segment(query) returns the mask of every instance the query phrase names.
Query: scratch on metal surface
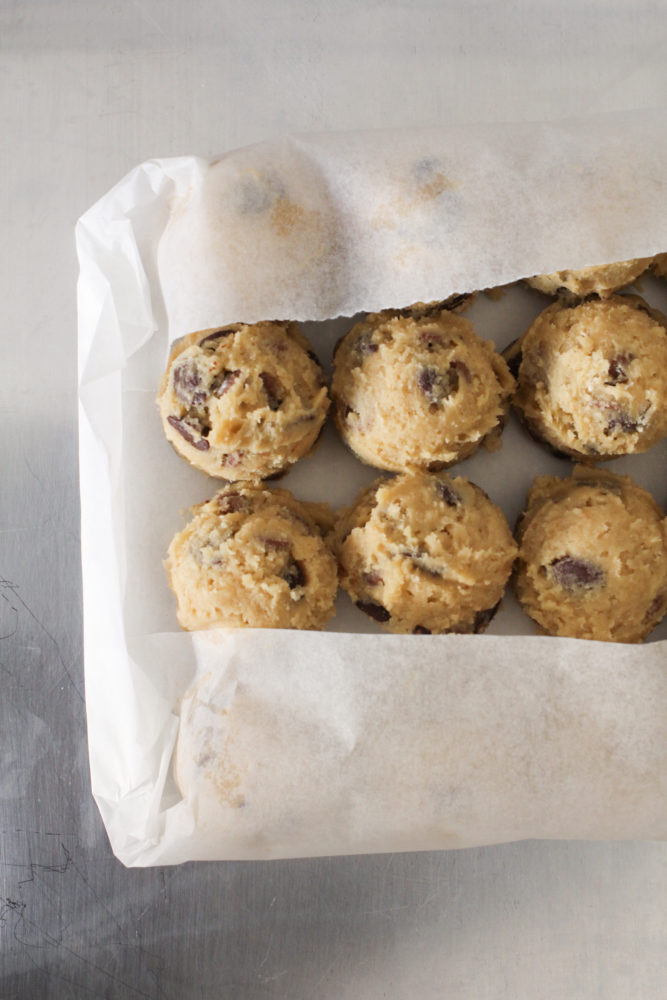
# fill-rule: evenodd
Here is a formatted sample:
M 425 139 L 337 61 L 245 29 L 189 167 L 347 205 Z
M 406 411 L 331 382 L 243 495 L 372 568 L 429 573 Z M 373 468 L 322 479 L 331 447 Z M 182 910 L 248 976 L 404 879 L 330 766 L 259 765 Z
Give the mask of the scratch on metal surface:
M 32 476 L 40 485 L 40 486 L 44 487 L 43 481 L 37 473 L 33 469 L 27 456 L 24 451 L 23 456 L 23 461 L 29 472 Z
M 29 862 L 28 866 L 19 866 L 29 868 L 29 877 L 18 880 L 18 885 L 21 886 L 34 881 L 36 872 L 42 871 L 63 874 L 73 865 L 72 856 L 66 847 L 64 843 L 60 842 L 65 861 L 61 864 L 54 864 L 50 865 L 33 862 Z
M 258 979 L 264 984 L 269 983 L 281 978 L 289 973 L 289 969 L 285 969 L 273 974 L 269 976 L 258 975 Z
M 138 10 L 143 19 L 157 29 L 157 31 L 165 38 L 169 37 L 164 29 L 143 7 L 137 0 L 134 0 L 134 5 Z
M 259 969 L 263 968 L 267 961 L 272 948 L 274 936 L 271 932 L 269 939 L 267 947 L 264 956 L 258 966 Z
M 5 587 L 4 584 L 8 583 L 8 581 L 1 580 L 0 584 L 3 588 L 3 592 L 0 593 L 0 596 L 8 607 L 10 612 L 13 617 L 13 627 L 7 632 L 0 633 L 0 640 L 9 638 L 16 633 L 18 626 L 18 609 L 11 602 L 4 591 L 5 589 L 14 592 L 14 585 L 10 584 Z M 6 613 L 6 607 L 4 610 Z
M 48 981 L 54 980 L 61 981 L 95 995 L 99 996 L 99 991 L 87 988 L 82 984 L 50 969 L 44 969 L 36 960 L 33 953 L 44 954 L 45 945 L 59 955 L 64 953 L 73 957 L 81 967 L 94 970 L 111 983 L 124 989 L 129 995 L 150 1000 L 164 996 L 156 982 L 156 992 L 149 993 L 124 979 L 83 955 L 59 939 L 48 933 L 27 917 L 27 905 L 26 901 L 7 898 L 0 905 L 0 927 L 6 922 L 11 914 L 15 915 L 12 934 L 16 942 L 22 946 L 22 952 L 35 967 L 46 976 Z M 75 971 L 71 966 L 70 972 Z
M 46 627 L 43 623 L 35 614 L 19 593 L 19 585 L 5 578 L 0 576 L 0 592 L 4 598 L 6 590 L 13 594 L 16 600 L 49 639 L 56 651 L 59 663 L 76 693 L 80 699 L 82 704 L 84 703 L 84 695 L 79 689 L 75 681 L 66 664 L 58 643 L 54 636 Z M 17 612 L 19 608 L 14 608 Z
M 17 920 L 14 926 L 15 931 L 16 927 L 23 919 L 26 906 L 25 902 L 18 900 L 14 900 L 6 896 L 2 901 L 0 908 L 0 926 L 4 926 L 8 921 L 10 914 L 18 915 Z
M 29 916 L 35 901 L 23 895 L 34 882 L 35 890 L 43 896 L 49 885 L 38 877 L 49 872 L 65 878 L 68 873 L 76 873 L 95 902 L 98 911 L 104 911 L 112 922 L 122 941 L 131 945 L 142 956 L 150 954 L 128 937 L 127 929 L 122 926 L 83 873 L 72 852 L 60 838 L 61 859 L 48 863 L 33 861 L 31 846 L 27 844 L 28 858 L 22 863 L 0 860 L 0 866 L 6 870 L 16 869 L 25 876 L 19 877 L 15 885 L 15 892 L 0 899 L 0 930 L 5 928 L 21 948 L 21 954 L 45 979 L 45 989 L 39 995 L 51 995 L 48 988 L 56 982 L 67 984 L 77 990 L 76 996 L 117 996 L 143 998 L 147 1000 L 165 1000 L 166 996 L 160 985 L 159 970 L 150 969 L 144 960 L 142 971 L 154 983 L 148 990 L 128 981 L 69 945 L 64 941 L 64 932 L 71 924 L 60 925 L 55 935 Z M 49 956 L 64 959 L 66 966 L 65 975 L 53 970 Z M 94 986 L 88 986 L 77 978 L 84 975 L 89 983 L 89 969 L 96 973 Z M 5 833 L 38 833 L 44 837 L 44 832 L 15 829 Z M 61 887 L 60 892 L 64 894 L 66 883 L 59 880 Z M 44 956 L 49 960 L 49 968 L 44 967 Z

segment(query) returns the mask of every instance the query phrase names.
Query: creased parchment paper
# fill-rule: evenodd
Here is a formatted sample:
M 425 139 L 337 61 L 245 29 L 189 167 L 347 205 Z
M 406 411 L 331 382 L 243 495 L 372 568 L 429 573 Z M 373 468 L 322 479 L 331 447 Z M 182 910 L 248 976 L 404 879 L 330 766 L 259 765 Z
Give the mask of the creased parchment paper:
M 76 229 L 79 260 L 80 447 L 86 691 L 92 786 L 115 853 L 127 865 L 169 864 L 197 858 L 241 859 L 460 847 L 533 837 L 662 839 L 667 837 L 667 648 L 664 624 L 643 648 L 538 637 L 510 595 L 485 636 L 385 636 L 341 595 L 330 632 L 179 632 L 162 565 L 170 537 L 184 525 L 188 507 L 211 496 L 219 484 L 187 466 L 164 441 L 154 397 L 171 341 L 186 332 L 240 320 L 299 318 L 326 366 L 334 343 L 358 312 L 497 286 L 535 273 L 649 255 L 667 250 L 667 136 L 659 113 L 571 122 L 289 137 L 229 154 L 212 164 L 194 157 L 149 161 L 137 168 L 82 217 Z M 530 441 L 512 418 L 500 452 L 478 454 L 455 469 L 487 490 L 513 523 L 534 475 L 571 470 Z M 330 427 L 317 451 L 281 482 L 302 499 L 347 503 L 376 475 L 346 454 Z M 467 314 L 480 335 L 505 347 L 547 303 L 534 292 L 514 288 L 498 299 L 479 295 Z M 665 447 L 608 466 L 633 477 L 665 504 Z M 667 308 L 665 284 L 648 278 L 641 290 L 657 308 Z M 180 718 L 183 736 L 174 760 Z

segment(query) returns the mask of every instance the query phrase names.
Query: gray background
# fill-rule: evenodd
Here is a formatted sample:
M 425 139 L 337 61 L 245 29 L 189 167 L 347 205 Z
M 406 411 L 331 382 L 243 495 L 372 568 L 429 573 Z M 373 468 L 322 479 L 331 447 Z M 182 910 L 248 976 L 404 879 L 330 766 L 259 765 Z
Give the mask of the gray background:
M 74 223 L 77 217 L 135 164 L 149 157 L 194 153 L 205 156 L 287 131 L 432 124 L 468 120 L 536 119 L 659 105 L 667 92 L 665 3 L 471 3 L 260 0 L 214 2 L 55 0 L 41 3 L 0 1 L 0 211 L 2 220 L 0 414 L 0 998 L 280 998 L 505 1000 L 579 998 L 662 1000 L 665 995 L 667 848 L 659 844 L 526 843 L 459 852 L 263 863 L 223 863 L 128 871 L 113 858 L 89 790 L 83 693 L 78 517 Z

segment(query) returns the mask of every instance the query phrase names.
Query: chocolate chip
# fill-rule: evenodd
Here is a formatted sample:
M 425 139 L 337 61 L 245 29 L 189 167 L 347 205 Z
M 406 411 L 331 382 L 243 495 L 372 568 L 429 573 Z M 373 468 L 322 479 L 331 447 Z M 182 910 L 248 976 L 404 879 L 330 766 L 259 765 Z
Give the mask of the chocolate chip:
M 327 385 L 327 377 L 320 361 L 316 354 L 311 350 L 307 350 L 307 355 L 317 368 L 317 376 L 320 386 L 323 387 Z
M 295 511 L 290 510 L 286 510 L 285 513 L 293 523 L 297 524 L 303 533 L 310 535 L 321 533 L 316 523 L 303 516 Z
M 611 419 L 605 429 L 604 433 L 608 434 L 618 427 L 625 433 L 633 433 L 637 431 L 639 427 L 639 423 L 632 418 L 624 411 L 619 410 Z
M 459 359 L 454 359 L 451 363 L 450 367 L 454 369 L 461 374 L 468 383 L 472 382 L 472 376 L 470 370 L 466 364 Z
M 363 572 L 362 577 L 366 584 L 373 587 L 382 585 L 384 581 L 381 575 L 375 570 Z
M 451 366 L 446 372 L 430 367 L 420 367 L 417 377 L 417 381 L 419 388 L 432 406 L 437 406 L 442 400 L 447 398 L 458 389 L 459 379 L 456 369 Z
M 598 479 L 591 477 L 592 478 L 577 477 L 576 482 L 576 487 L 588 487 L 596 490 L 604 494 L 612 493 L 622 497 L 623 492 L 623 488 L 621 484 L 614 481 L 603 478 Z
M 649 622 L 655 618 L 659 618 L 663 609 L 663 605 L 667 603 L 667 594 L 663 593 L 658 593 L 651 602 L 648 607 L 644 617 L 644 622 Z
M 174 391 L 178 398 L 189 406 L 194 405 L 198 405 L 206 400 L 206 393 L 202 391 L 196 391 L 202 382 L 196 365 L 191 361 L 186 361 L 174 367 L 173 374 L 173 385 Z
M 248 498 L 234 492 L 224 494 L 218 498 L 218 509 L 220 514 L 224 514 L 235 513 L 241 510 L 246 509 L 250 506 L 250 502 Z
M 215 343 L 221 339 L 234 334 L 237 330 L 233 329 L 221 329 L 207 335 L 199 341 L 199 346 L 202 347 L 206 345 L 214 346 Z
M 454 311 L 462 306 L 469 300 L 470 296 L 469 294 L 455 294 L 451 296 L 441 305 L 449 311 Z
M 271 481 L 276 481 L 282 478 L 286 475 L 287 469 L 280 469 L 270 474 L 262 477 L 262 481 L 266 482 Z
M 608 379 L 605 384 L 610 385 L 616 385 L 628 382 L 627 368 L 634 357 L 632 354 L 621 354 L 611 359 L 608 366 Z
M 267 372 L 261 372 L 260 377 L 268 402 L 268 406 L 272 411 L 276 411 L 281 405 L 284 399 L 285 393 L 284 388 L 279 378 L 272 374 Z
M 300 415 L 294 420 L 289 423 L 288 426 L 289 428 L 305 424 L 306 423 L 310 423 L 316 419 L 317 415 L 312 412 L 304 413 Z
M 522 352 L 518 352 L 511 357 L 507 363 L 508 364 L 508 368 L 513 377 L 517 379 L 519 374 L 519 370 L 521 365 L 522 359 Z
M 515 379 L 518 379 L 520 366 L 522 361 L 522 350 L 518 347 L 519 339 L 516 339 L 503 350 L 502 355 L 507 364 L 510 372 Z
M 413 634 L 429 635 L 432 634 L 431 630 L 426 627 L 421 625 L 417 625 L 413 630 Z
M 427 351 L 432 351 L 434 347 L 442 347 L 444 343 L 443 336 L 438 332 L 434 330 L 427 330 L 421 330 L 418 335 L 418 341 L 420 345 L 426 347 Z
M 287 583 L 290 590 L 305 586 L 306 582 L 306 574 L 302 564 L 292 559 L 279 575 Z
M 656 311 L 651 308 L 648 304 L 642 301 L 635 301 L 637 300 L 631 302 L 632 307 L 639 311 L 644 313 L 656 321 L 657 319 Z
M 364 601 L 357 601 L 356 606 L 362 611 L 377 622 L 387 622 L 391 616 L 389 611 L 382 606 L 374 602 Z
M 555 293 L 559 298 L 559 305 L 561 308 L 574 309 L 585 303 L 599 300 L 600 296 L 595 292 L 593 292 L 581 297 L 577 296 L 569 289 L 565 286 L 560 286 Z
M 569 555 L 565 555 L 554 560 L 550 564 L 552 575 L 556 582 L 566 590 L 572 591 L 593 589 L 602 586 L 604 579 L 604 571 L 597 565 L 587 560 Z
M 288 549 L 290 545 L 289 541 L 286 539 L 282 539 L 267 537 L 262 537 L 261 540 L 267 550 L 272 551 L 282 551 Z
M 358 336 L 354 345 L 354 348 L 358 355 L 362 358 L 378 351 L 378 344 L 373 341 L 373 336 L 372 332 L 367 330 L 363 332 Z
M 598 398 L 591 400 L 591 405 L 597 409 L 610 411 L 610 417 L 604 432 L 608 436 L 614 429 L 618 427 L 623 431 L 627 433 L 634 433 L 642 424 L 642 418 L 647 411 L 648 405 L 638 419 L 633 418 L 630 414 L 618 407 L 617 401 L 611 399 Z
M 390 315 L 401 316 L 410 316 L 417 320 L 438 316 L 444 311 L 455 311 L 468 302 L 471 297 L 471 294 L 454 294 L 445 300 L 439 300 L 431 303 L 423 304 L 416 304 L 400 309 L 388 311 Z
M 210 392 L 218 398 L 222 397 L 226 393 L 227 393 L 241 373 L 240 370 L 229 370 L 225 369 L 214 377 L 211 383 Z
M 462 499 L 458 493 L 447 483 L 443 481 L 437 481 L 435 485 L 435 490 L 438 496 L 450 507 L 456 507 L 462 504 Z
M 500 605 L 500 600 L 496 605 L 490 608 L 479 611 L 475 615 L 473 626 L 473 633 L 481 633 L 488 625 L 494 617 Z
M 205 451 L 209 450 L 209 442 L 203 437 L 195 437 L 196 430 L 192 426 L 187 424 L 183 421 L 173 416 L 167 416 L 168 423 L 178 431 L 185 440 L 198 450 Z

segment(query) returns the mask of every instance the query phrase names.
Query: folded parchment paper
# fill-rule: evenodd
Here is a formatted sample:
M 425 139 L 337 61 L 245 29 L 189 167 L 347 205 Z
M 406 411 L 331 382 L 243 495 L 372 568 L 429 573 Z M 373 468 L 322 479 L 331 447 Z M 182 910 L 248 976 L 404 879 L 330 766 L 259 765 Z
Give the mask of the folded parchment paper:
M 170 341 L 186 332 L 242 319 L 285 318 L 314 321 L 504 284 L 533 273 L 658 253 L 667 249 L 667 137 L 658 114 L 563 123 L 291 137 L 232 153 L 213 164 L 190 157 L 144 163 L 84 215 L 76 228 L 79 258 L 80 432 L 86 693 L 93 790 L 117 856 L 128 865 L 168 864 L 194 858 L 250 858 L 453 847 L 532 837 L 667 838 L 667 647 L 658 640 L 636 648 L 537 637 L 510 597 L 486 636 L 384 636 L 342 597 L 329 634 L 245 631 L 181 634 L 161 564 L 172 534 L 184 524 L 184 509 L 212 495 L 218 484 L 187 466 L 164 441 L 154 399 Z M 477 455 L 454 470 L 480 483 L 514 520 L 534 474 L 569 472 L 569 463 L 551 458 L 511 422 L 501 452 Z M 347 455 L 330 429 L 315 455 L 298 464 L 283 483 L 302 498 L 347 503 L 375 474 Z M 496 301 L 480 295 L 468 314 L 480 334 L 505 346 L 546 303 L 536 293 L 513 290 Z M 665 503 L 664 448 L 611 464 L 646 485 Z M 349 321 L 306 322 L 306 330 L 324 361 Z M 658 307 L 667 305 L 664 288 L 649 279 L 645 291 Z M 175 767 L 173 758 L 181 713 L 184 733 Z

